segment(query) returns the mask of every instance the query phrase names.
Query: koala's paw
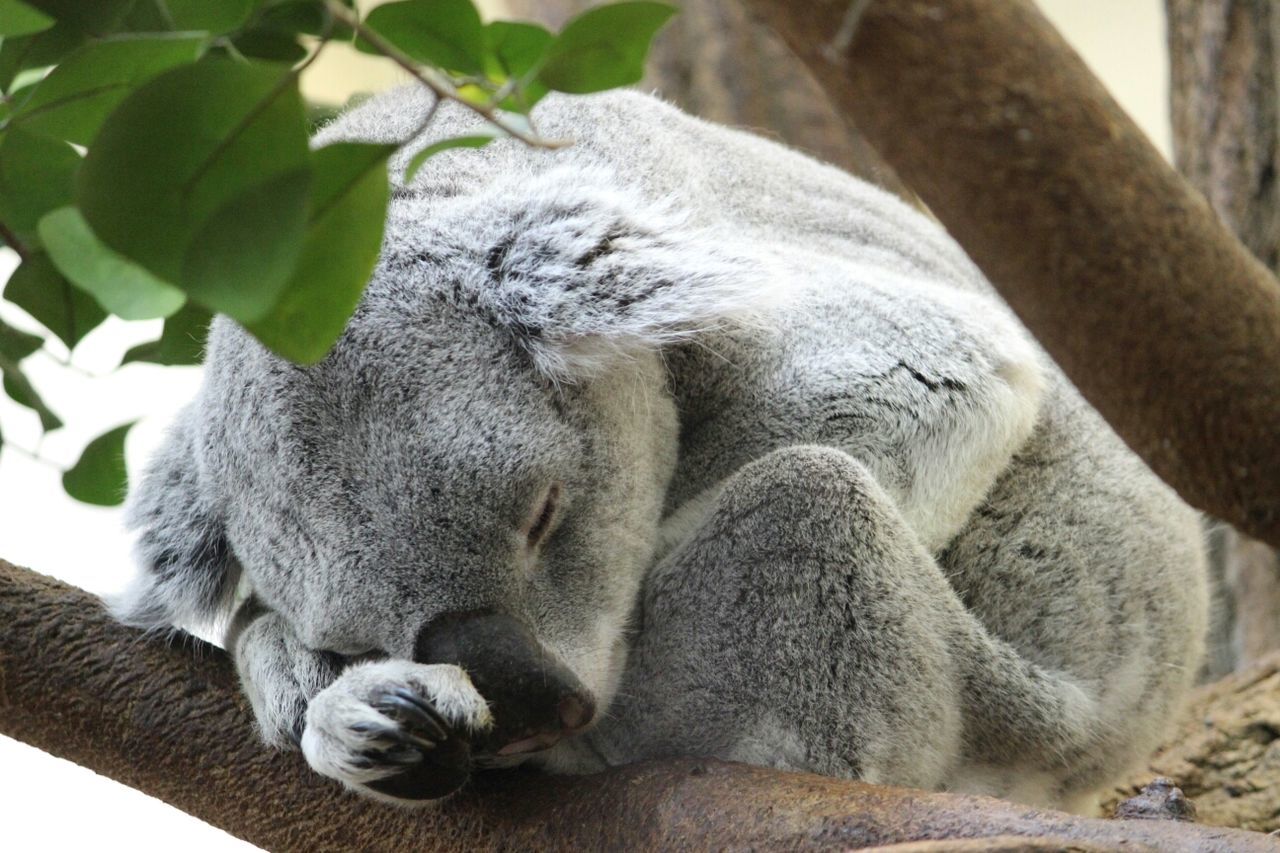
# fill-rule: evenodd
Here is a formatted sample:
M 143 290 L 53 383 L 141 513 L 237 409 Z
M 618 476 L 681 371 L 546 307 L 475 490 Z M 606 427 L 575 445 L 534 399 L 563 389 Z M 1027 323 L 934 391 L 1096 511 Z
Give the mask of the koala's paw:
M 311 768 L 358 791 L 398 802 L 432 800 L 450 795 L 465 783 L 471 771 L 470 739 L 493 726 L 489 708 L 462 669 L 449 665 L 426 665 L 403 661 L 381 661 L 350 666 L 338 679 L 311 700 L 300 745 Z

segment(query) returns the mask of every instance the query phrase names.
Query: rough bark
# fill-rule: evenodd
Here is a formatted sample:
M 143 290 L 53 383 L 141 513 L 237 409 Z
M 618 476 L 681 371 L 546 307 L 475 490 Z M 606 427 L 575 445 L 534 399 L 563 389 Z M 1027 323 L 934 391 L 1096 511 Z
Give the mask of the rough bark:
M 1280 0 L 1166 0 L 1171 68 L 1171 101 L 1176 165 L 1250 251 L 1274 272 L 1280 262 L 1280 139 L 1280 83 L 1276 45 L 1280 21 Z M 1256 660 L 1267 651 L 1280 647 L 1280 562 L 1273 550 L 1228 527 L 1213 530 L 1212 564 L 1216 606 L 1208 674 L 1215 677 Z
M 1065 850 L 1272 851 L 1277 844 L 1261 835 L 1169 821 L 1107 821 L 1039 811 L 995 800 L 891 788 L 703 760 L 677 760 L 626 767 L 591 777 L 549 777 L 523 772 L 492 773 L 439 809 L 405 810 L 363 800 L 310 773 L 296 754 L 271 753 L 255 741 L 248 709 L 224 654 L 198 641 L 165 642 L 113 624 L 96 599 L 80 590 L 0 561 L 0 731 L 123 782 L 269 850 L 379 850 L 582 849 L 586 850 L 769 849 L 849 849 L 906 844 L 900 851 L 999 849 Z
M 1276 181 L 1280 161 L 1276 39 L 1280 25 L 1280 4 L 1273 0 L 1166 0 L 1171 74 L 1171 99 L 1176 167 L 1204 194 L 1220 217 L 1258 258 L 1274 270 L 1280 262 L 1280 182 Z
M 1275 654 L 1242 672 L 1197 690 L 1179 727 L 1150 760 L 1128 783 L 1119 787 L 1112 800 L 1130 797 L 1154 776 L 1169 776 L 1195 804 L 1197 820 L 1203 824 L 1239 827 L 1268 832 L 1280 830 L 1280 654 Z
M 680 13 L 659 35 L 650 54 L 649 71 L 641 87 L 655 90 L 691 113 L 707 119 L 760 132 L 878 184 L 905 197 L 910 197 L 898 178 L 828 98 L 806 68 L 772 32 L 752 20 L 738 0 L 686 0 L 680 4 Z M 558 27 L 572 15 L 597 4 L 599 0 L 504 0 L 503 6 L 514 15 L 534 19 Z
M 826 0 L 797 4 L 776 0 L 746 0 L 746 4 L 778 31 L 887 161 L 950 230 L 1067 374 L 1133 449 L 1190 503 L 1278 546 L 1280 538 L 1280 284 L 1220 223 L 1209 206 L 1163 159 L 1029 0 L 900 0 L 870 3 L 848 45 L 837 40 L 849 3 Z

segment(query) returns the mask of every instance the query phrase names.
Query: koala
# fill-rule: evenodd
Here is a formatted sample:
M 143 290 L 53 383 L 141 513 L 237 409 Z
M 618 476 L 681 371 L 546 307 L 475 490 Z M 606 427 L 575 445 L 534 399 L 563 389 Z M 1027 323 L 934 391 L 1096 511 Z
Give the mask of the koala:
M 670 755 L 703 756 L 890 784 L 985 794 L 1076 810 L 1154 746 L 1194 678 L 1207 617 L 1200 520 L 1129 451 L 1040 349 L 961 250 L 936 223 L 883 191 L 771 141 L 689 117 L 651 95 L 618 92 L 587 97 L 547 96 L 533 114 L 542 134 L 574 143 L 552 152 L 507 140 L 439 155 L 393 194 L 382 253 L 362 300 L 333 351 L 314 367 L 288 364 L 223 317 L 210 328 L 204 382 L 129 499 L 140 574 L 113 606 L 122 622 L 150 629 L 199 624 L 227 625 L 227 641 L 266 744 L 299 749 L 313 769 L 369 796 L 405 803 L 440 801 L 482 769 L 529 762 L 553 772 L 581 772 Z M 478 130 L 476 116 L 410 88 L 368 100 L 321 131 L 314 143 L 411 141 L 393 163 L 394 174 L 424 145 Z

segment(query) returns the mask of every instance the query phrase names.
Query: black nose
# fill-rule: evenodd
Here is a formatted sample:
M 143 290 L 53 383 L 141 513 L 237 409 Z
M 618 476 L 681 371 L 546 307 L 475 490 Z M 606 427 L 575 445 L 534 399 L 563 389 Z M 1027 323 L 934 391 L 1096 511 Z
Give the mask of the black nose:
M 589 692 L 568 668 L 543 647 L 527 624 L 512 616 L 487 610 L 450 613 L 437 617 L 421 630 L 415 643 L 415 661 L 425 664 L 455 664 L 466 670 L 477 690 L 489 702 L 495 725 L 478 748 L 506 755 L 535 751 L 549 747 L 565 735 L 576 733 L 589 725 L 595 715 L 595 703 Z

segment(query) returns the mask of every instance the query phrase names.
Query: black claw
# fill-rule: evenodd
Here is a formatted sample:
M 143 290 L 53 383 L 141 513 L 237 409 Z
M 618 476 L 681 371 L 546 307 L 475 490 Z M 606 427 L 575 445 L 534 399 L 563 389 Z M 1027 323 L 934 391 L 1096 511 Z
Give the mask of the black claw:
M 408 800 L 435 799 L 446 796 L 461 787 L 469 777 L 471 769 L 469 737 L 454 734 L 446 720 L 422 697 L 405 687 L 395 687 L 376 693 L 369 703 L 394 724 L 382 725 L 372 721 L 353 725 L 351 729 L 374 740 L 394 744 L 386 749 L 371 748 L 357 756 L 358 766 L 396 768 L 389 777 L 367 783 L 368 787 L 386 795 Z
M 401 730 L 397 732 L 397 736 L 401 743 L 411 746 L 423 751 L 430 751 L 436 749 L 438 745 L 437 741 L 424 738 L 413 732 L 405 730 Z
M 450 735 L 448 725 L 433 708 L 411 692 L 402 688 L 398 688 L 391 693 L 383 695 L 372 703 L 378 710 L 402 725 L 417 729 L 429 739 L 438 742 L 448 740 Z
M 367 783 L 368 787 L 385 795 L 408 800 L 439 799 L 461 788 L 470 776 L 471 766 L 469 746 L 463 738 L 455 738 L 447 742 L 441 743 L 436 751 L 422 755 L 422 762 L 407 766 L 392 776 Z
M 364 722 L 353 724 L 349 727 L 351 731 L 368 736 L 374 741 L 381 741 L 407 748 L 415 748 L 422 751 L 434 750 L 437 746 L 437 742 L 421 736 L 414 732 L 406 730 L 398 726 Z
M 410 747 L 398 747 L 382 751 L 373 750 L 362 753 L 361 758 L 368 761 L 373 765 L 390 765 L 400 767 L 409 767 L 423 762 L 423 756 L 421 752 Z
M 380 738 L 394 738 L 398 732 L 395 727 L 377 723 L 361 722 L 349 725 L 350 730 L 363 735 L 373 735 Z
M 444 737 L 447 738 L 450 730 L 449 724 L 441 714 L 428 702 L 413 691 L 403 688 L 396 688 L 395 695 L 411 703 L 433 721 L 444 733 Z

